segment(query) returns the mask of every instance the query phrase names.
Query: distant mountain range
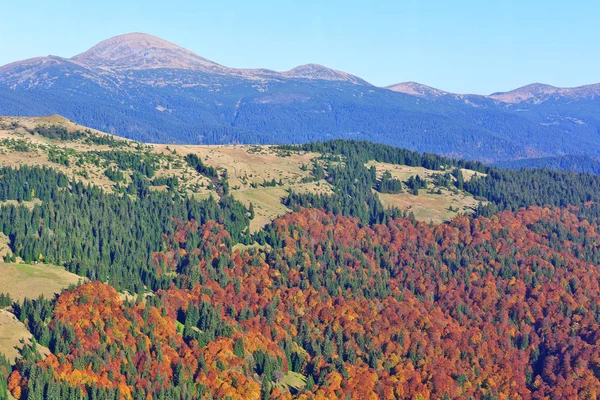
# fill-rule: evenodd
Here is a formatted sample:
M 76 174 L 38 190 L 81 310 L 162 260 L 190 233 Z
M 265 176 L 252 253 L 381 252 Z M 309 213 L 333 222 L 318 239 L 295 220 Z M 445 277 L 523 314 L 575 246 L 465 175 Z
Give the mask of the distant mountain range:
M 553 100 L 567 101 L 586 100 L 593 100 L 600 97 L 600 84 L 595 84 L 572 88 L 561 88 L 539 83 L 532 84 L 507 92 L 498 92 L 487 96 L 483 95 L 468 95 L 451 93 L 414 82 L 405 82 L 385 87 L 388 89 L 397 92 L 427 98 L 431 98 L 447 96 L 457 99 L 478 99 L 482 101 L 486 99 L 496 100 L 503 103 L 512 104 L 528 103 L 529 104 L 539 104 Z
M 493 162 L 510 160 L 580 156 L 600 157 L 600 84 L 567 89 L 535 84 L 504 93 L 497 93 L 487 96 L 454 94 L 413 82 L 379 88 L 354 75 L 313 64 L 305 65 L 283 72 L 261 69 L 238 69 L 226 67 L 164 40 L 147 34 L 134 33 L 111 38 L 70 59 L 55 56 L 41 57 L 17 62 L 0 67 L 0 115 L 34 115 L 61 114 L 79 123 L 129 138 L 150 142 L 181 143 L 294 143 L 335 138 L 366 139 L 416 150 Z

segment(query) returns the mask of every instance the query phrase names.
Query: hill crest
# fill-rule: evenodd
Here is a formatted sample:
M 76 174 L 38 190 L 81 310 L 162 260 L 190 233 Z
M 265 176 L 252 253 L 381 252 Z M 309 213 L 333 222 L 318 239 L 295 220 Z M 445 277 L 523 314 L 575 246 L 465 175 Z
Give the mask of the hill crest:
M 182 47 L 152 35 L 141 33 L 131 33 L 113 37 L 99 43 L 81 54 L 75 56 L 71 59 L 89 66 L 98 68 L 132 70 L 133 69 L 143 69 L 166 68 L 199 70 L 222 71 L 226 68 L 198 55 Z

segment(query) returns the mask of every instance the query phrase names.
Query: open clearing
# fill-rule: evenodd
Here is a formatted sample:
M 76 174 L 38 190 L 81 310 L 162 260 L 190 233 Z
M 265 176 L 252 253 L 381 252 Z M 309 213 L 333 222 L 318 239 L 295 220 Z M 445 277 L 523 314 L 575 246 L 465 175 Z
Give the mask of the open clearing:
M 239 145 L 232 146 L 171 145 L 167 146 L 183 156 L 191 153 L 195 154 L 206 164 L 221 169 L 227 169 L 231 191 L 249 189 L 252 183 L 259 185 L 274 178 L 278 183 L 280 179 L 285 184 L 292 184 L 299 183 L 301 179 L 310 175 L 309 171 L 300 169 L 302 165 L 311 166 L 313 158 L 318 155 L 313 153 L 290 153 L 282 152 L 268 146 Z M 157 151 L 166 151 L 167 145 L 154 145 Z
M 19 321 L 13 314 L 5 310 L 0 310 L 0 353 L 4 355 L 9 360 L 12 362 L 19 356 L 19 349 L 22 347 L 21 340 L 28 342 L 32 336 L 24 324 Z
M 429 193 L 425 190 L 421 189 L 418 196 L 406 192 L 398 194 L 387 194 L 377 193 L 384 207 L 396 207 L 402 210 L 407 210 L 412 212 L 417 220 L 436 223 L 441 223 L 449 220 L 454 217 L 459 213 L 465 214 L 472 213 L 478 202 L 474 198 L 463 193 L 455 194 L 447 190 L 442 189 L 442 195 Z M 452 207 L 454 210 L 458 209 L 458 211 L 450 211 L 448 207 Z
M 297 390 L 301 390 L 306 384 L 306 377 L 298 373 L 290 371 L 291 372 L 289 372 L 285 374 L 283 382 L 288 386 Z
M 196 198 L 219 197 L 211 180 L 192 169 L 183 158 L 188 154 L 196 154 L 205 165 L 218 169 L 219 175 L 227 172 L 230 194 L 247 206 L 253 203 L 255 218 L 251 221 L 250 230 L 255 232 L 276 218 L 291 211 L 280 203 L 290 189 L 303 193 L 327 193 L 331 191 L 330 185 L 324 181 L 303 183 L 310 179 L 313 164 L 320 155 L 308 152 L 283 151 L 274 146 L 234 145 L 190 145 L 142 144 L 116 137 L 115 140 L 125 142 L 119 151 L 150 154 L 158 157 L 159 165 L 154 177 L 178 177 L 180 184 L 180 191 Z M 65 127 L 70 131 L 84 131 L 88 129 L 59 116 L 33 118 L 0 117 L 0 166 L 37 165 L 49 165 L 73 178 L 97 185 L 110 192 L 116 185 L 105 174 L 105 166 L 99 166 L 76 154 L 98 151 L 112 150 L 109 146 L 92 144 L 84 141 L 57 140 L 30 133 L 40 125 L 56 125 Z M 427 190 L 421 190 L 418 197 L 406 192 L 395 194 L 378 194 L 384 205 L 412 211 L 417 219 L 438 223 L 448 220 L 460 213 L 470 213 L 478 203 L 471 195 L 440 187 L 441 194 L 434 194 L 438 188 L 431 183 L 433 175 L 445 172 L 416 167 L 370 161 L 366 166 L 375 166 L 379 177 L 387 170 L 396 178 L 404 182 L 417 175 L 430 181 Z M 63 151 L 71 161 L 69 167 L 49 160 L 50 152 Z M 28 151 L 20 151 L 14 146 L 15 141 L 30 144 Z M 463 175 L 466 181 L 481 173 L 463 169 Z M 6 240 L 0 239 L 0 257 L 7 253 Z M 125 176 L 125 184 L 130 181 L 131 170 L 122 170 Z M 151 190 L 165 190 L 167 186 L 152 186 Z M 101 132 L 90 130 L 94 134 L 107 135 Z M 117 169 L 116 163 L 110 166 Z
M 422 178 L 430 178 L 436 174 L 443 174 L 446 172 L 451 172 L 451 169 L 447 171 L 440 171 L 427 169 L 423 167 L 418 167 L 385 163 L 381 162 L 371 161 L 365 164 L 368 167 L 375 166 L 379 177 L 384 171 L 389 170 L 393 178 L 399 179 L 404 182 L 412 176 L 416 176 L 418 175 Z M 465 169 L 461 169 L 466 182 L 474 176 L 485 176 L 485 174 L 476 171 Z
M 7 254 L 12 254 L 12 252 L 9 246 L 10 241 L 9 239 L 4 233 L 0 232 L 0 260 Z
M 34 200 L 26 201 L 8 200 L 4 201 L 0 201 L 0 206 L 3 205 L 12 205 L 16 207 L 20 206 L 24 206 L 28 208 L 28 209 L 32 209 L 37 205 L 42 205 L 42 201 L 36 198 L 32 199 Z M 0 250 L 1 252 L 1 247 Z
M 248 207 L 251 202 L 254 208 L 255 216 L 250 225 L 250 230 L 254 232 L 260 229 L 279 216 L 291 211 L 281 203 L 281 199 L 283 199 L 287 193 L 286 190 L 280 187 L 269 187 L 271 188 L 249 189 L 242 191 L 236 191 L 232 193 L 234 198 Z
M 448 189 L 444 187 L 437 187 L 429 182 L 428 188 L 419 190 L 419 195 L 413 195 L 405 188 L 405 192 L 394 194 L 377 193 L 384 207 L 396 207 L 402 210 L 411 211 L 417 220 L 436 223 L 441 223 L 451 219 L 460 213 L 465 214 L 472 213 L 479 203 L 473 196 L 462 191 Z M 390 171 L 393 178 L 406 182 L 409 178 L 419 176 L 430 181 L 434 175 L 446 173 L 442 171 L 430 170 L 425 168 L 383 163 L 372 161 L 365 166 L 375 166 L 379 178 L 386 171 Z M 465 180 L 469 180 L 474 176 L 483 174 L 470 170 L 462 169 Z M 440 194 L 435 193 L 439 188 Z
M 290 389 L 294 392 L 299 392 L 305 387 L 306 383 L 306 377 L 300 374 L 295 372 L 289 371 L 284 376 L 282 380 L 278 383 L 274 384 L 274 387 L 280 387 L 284 389 Z
M 12 364 L 20 355 L 20 350 L 23 346 L 23 344 L 30 344 L 33 337 L 25 325 L 18 320 L 14 314 L 6 310 L 0 310 L 0 354 L 3 354 Z M 37 348 L 42 357 L 46 356 L 51 353 L 48 348 L 37 344 Z
M 15 300 L 23 301 L 24 298 L 37 298 L 41 295 L 50 298 L 72 284 L 76 284 L 84 278 L 68 272 L 61 267 L 44 264 L 29 265 L 25 264 L 0 262 L 0 292 L 9 294 Z M 0 310 L 0 352 L 12 361 L 20 354 L 18 348 L 22 347 L 21 341 L 22 339 L 28 344 L 32 336 L 26 327 L 11 313 L 7 310 Z M 48 349 L 38 345 L 41 354 L 48 354 Z
M 84 278 L 68 272 L 62 267 L 45 264 L 37 264 L 33 265 L 14 263 L 8 263 L 0 262 L 0 292 L 8 293 L 13 299 L 21 301 L 26 297 L 31 298 L 36 298 L 43 294 L 46 298 L 50 298 L 72 284 L 76 284 Z
M 262 228 L 276 218 L 291 211 L 280 202 L 288 193 L 290 186 L 286 187 L 263 187 L 255 189 L 249 189 L 231 192 L 235 199 L 241 202 L 248 207 L 251 202 L 254 208 L 255 217 L 250 224 L 250 230 L 254 232 Z M 331 192 L 331 187 L 327 182 L 323 181 L 317 181 L 319 182 L 303 183 L 291 186 L 294 191 L 298 193 L 304 193 L 308 192 L 319 193 L 327 193 Z

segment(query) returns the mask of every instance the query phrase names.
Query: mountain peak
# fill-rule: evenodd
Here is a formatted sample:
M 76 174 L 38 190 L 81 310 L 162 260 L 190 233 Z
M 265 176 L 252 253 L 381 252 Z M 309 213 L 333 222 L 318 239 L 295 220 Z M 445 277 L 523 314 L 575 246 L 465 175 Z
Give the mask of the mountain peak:
M 99 43 L 87 51 L 72 58 L 74 60 L 96 68 L 129 70 L 127 69 L 147 69 L 168 68 L 202 70 L 217 70 L 225 67 L 199 56 L 188 50 L 158 37 L 143 33 L 130 33 L 113 37 Z
M 506 92 L 494 93 L 488 97 L 508 103 L 518 103 L 525 102 L 540 103 L 553 98 L 564 98 L 572 100 L 576 100 L 586 98 L 595 98 L 600 97 L 600 84 L 596 84 L 567 88 L 562 88 L 540 83 L 534 83 Z
M 386 87 L 388 89 L 396 92 L 423 97 L 434 97 L 443 96 L 449 94 L 448 92 L 415 82 L 410 81 L 400 83 Z
M 542 101 L 555 94 L 559 94 L 563 89 L 549 85 L 540 83 L 534 83 L 506 92 L 502 92 L 494 93 L 489 96 L 490 98 L 508 103 L 518 103 L 530 100 L 535 101 Z
M 346 81 L 358 84 L 369 84 L 360 78 L 353 75 L 317 64 L 306 64 L 294 68 L 288 71 L 282 73 L 282 75 L 288 78 L 320 80 L 337 81 Z
M 315 64 L 303 65 L 282 73 L 266 70 L 238 69 L 225 67 L 168 41 L 149 34 L 141 33 L 131 33 L 113 37 L 99 43 L 90 49 L 70 59 L 70 61 L 79 63 L 88 67 L 114 71 L 164 69 L 181 69 L 239 76 L 250 79 L 267 79 L 271 77 L 284 78 L 337 81 L 344 81 L 358 84 L 369 85 L 363 80 L 353 75 Z

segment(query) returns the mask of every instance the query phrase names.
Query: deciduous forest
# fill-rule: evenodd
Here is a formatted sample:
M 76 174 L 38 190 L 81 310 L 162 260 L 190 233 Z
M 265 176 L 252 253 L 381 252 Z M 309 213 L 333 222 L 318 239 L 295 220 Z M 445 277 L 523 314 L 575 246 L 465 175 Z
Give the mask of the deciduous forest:
M 187 158 L 195 170 L 222 185 L 220 199 L 197 200 L 171 191 L 143 190 L 151 177 L 143 174 L 129 184 L 138 188 L 110 194 L 45 167 L 4 168 L 0 172 L 0 196 L 4 202 L 0 210 L 0 230 L 8 237 L 11 250 L 25 262 L 58 264 L 88 279 L 53 298 L 14 300 L 1 295 L 0 305 L 9 305 L 36 340 L 24 347 L 16 365 L 0 357 L 0 397 L 10 394 L 17 399 L 239 399 L 352 399 L 441 398 L 523 399 L 596 398 L 600 392 L 600 190 L 600 176 L 542 169 L 513 171 L 362 142 L 334 141 L 281 148 L 287 151 L 314 151 L 322 154 L 312 173 L 332 185 L 332 194 L 290 193 L 282 202 L 293 210 L 252 235 L 247 228 L 254 212 L 227 194 L 227 181 L 197 158 Z M 383 207 L 375 193 L 420 189 L 420 181 L 401 182 L 364 165 L 370 160 L 421 167 L 441 172 L 437 179 L 482 201 L 473 215 L 460 215 L 443 225 L 419 222 L 408 212 Z M 481 176 L 464 179 L 460 168 L 481 172 Z M 145 159 L 135 169 L 147 168 Z

